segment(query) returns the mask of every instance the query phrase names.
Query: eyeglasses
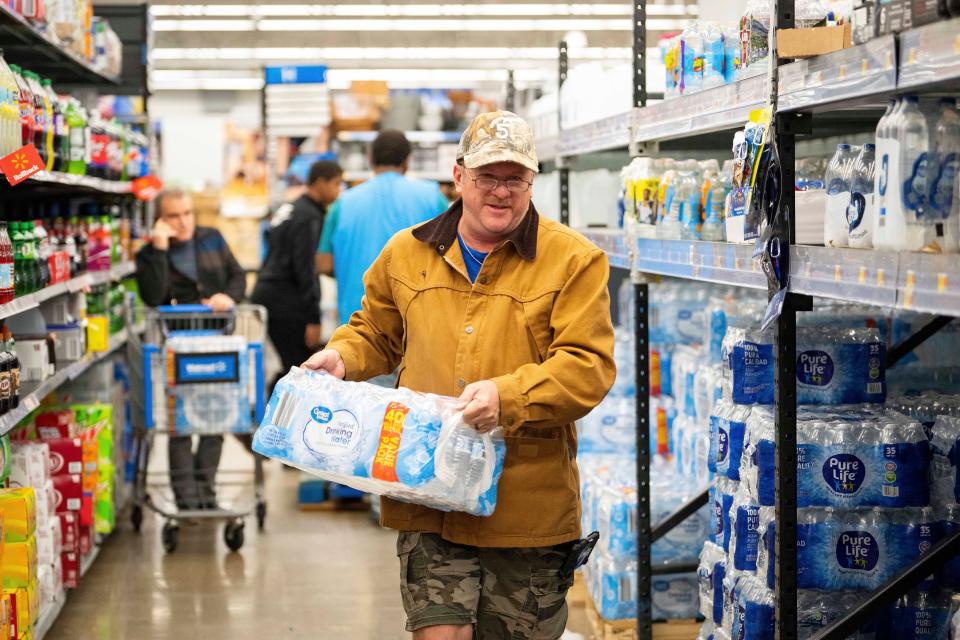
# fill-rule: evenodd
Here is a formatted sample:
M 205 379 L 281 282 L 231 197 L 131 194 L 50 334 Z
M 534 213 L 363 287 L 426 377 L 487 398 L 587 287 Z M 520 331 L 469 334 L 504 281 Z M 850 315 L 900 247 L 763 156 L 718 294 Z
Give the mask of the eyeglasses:
M 524 180 L 516 179 L 500 180 L 495 178 L 485 177 L 473 177 L 472 179 L 479 190 L 487 192 L 495 191 L 501 183 L 505 185 L 510 193 L 518 194 L 527 192 L 533 183 Z

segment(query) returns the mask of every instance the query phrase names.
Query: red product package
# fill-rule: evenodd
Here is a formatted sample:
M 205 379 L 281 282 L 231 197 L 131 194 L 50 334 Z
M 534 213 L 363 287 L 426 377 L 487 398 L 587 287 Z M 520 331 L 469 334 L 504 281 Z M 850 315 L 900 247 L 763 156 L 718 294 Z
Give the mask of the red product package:
M 82 501 L 83 495 L 80 474 L 72 475 L 60 475 L 53 478 L 54 488 L 56 500 L 56 513 L 71 512 L 80 512 L 82 507 Z
M 88 527 L 94 525 L 94 498 L 93 493 L 83 492 L 81 498 L 79 514 L 79 522 L 82 527 Z
M 65 512 L 58 514 L 61 522 L 62 542 L 62 549 L 64 552 L 71 551 L 78 551 L 80 534 L 79 521 L 76 513 L 72 512 Z
M 76 588 L 78 584 L 80 576 L 80 554 L 76 551 L 65 552 L 61 555 L 63 583 L 64 587 L 69 588 Z
M 79 528 L 79 549 L 81 557 L 89 554 L 93 548 L 94 538 L 94 530 L 92 526 L 86 526 L 81 524 Z
M 64 438 L 71 438 L 74 434 L 76 426 L 75 421 L 75 413 L 69 410 L 63 411 L 50 411 L 39 414 L 35 421 L 36 428 L 39 438 L 43 440 L 59 439 Z
M 51 476 L 55 477 L 61 475 L 78 475 L 83 473 L 83 448 L 81 438 L 58 438 L 56 439 L 46 440 L 50 450 L 51 470 Z

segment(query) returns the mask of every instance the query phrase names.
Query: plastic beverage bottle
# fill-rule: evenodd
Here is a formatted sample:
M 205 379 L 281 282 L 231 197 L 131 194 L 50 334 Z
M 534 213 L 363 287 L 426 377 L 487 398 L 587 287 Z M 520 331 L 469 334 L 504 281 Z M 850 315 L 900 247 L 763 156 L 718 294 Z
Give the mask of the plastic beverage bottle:
M 654 224 L 656 220 L 656 202 L 661 177 L 657 161 L 647 157 L 636 159 L 636 172 L 634 176 L 635 182 L 635 208 L 638 221 L 643 224 Z
M 735 26 L 724 31 L 724 83 L 731 83 L 737 80 L 742 62 L 741 54 L 742 50 L 742 44 L 740 38 L 740 29 Z
M 33 99 L 28 85 L 22 73 L 21 69 L 17 66 L 11 64 L 11 68 L 15 74 L 18 87 L 18 99 L 21 128 L 21 140 L 18 148 L 32 143 L 34 138 L 36 125 Z
M 20 132 L 18 88 L 14 74 L 3 58 L 3 53 L 0 49 L 0 150 L 5 156 L 19 148 Z
M 115 204 L 110 207 L 110 215 L 106 217 L 110 228 L 111 258 L 111 264 L 118 264 L 123 260 L 121 237 L 121 209 L 119 205 Z
M 6 352 L 4 344 L 0 344 L 0 414 L 4 414 L 10 411 L 12 403 L 12 356 Z
M 703 80 L 703 88 L 710 88 L 724 84 L 724 69 L 725 53 L 724 36 L 723 32 L 717 24 L 711 22 L 706 24 L 703 29 L 704 55 Z
M 879 121 L 876 129 L 875 138 L 876 168 L 873 189 L 872 188 L 873 198 L 867 203 L 871 210 L 868 214 L 873 223 L 874 229 L 872 235 L 876 236 L 877 220 L 879 213 L 881 197 L 878 192 L 879 182 L 881 175 L 881 171 L 884 154 L 888 148 L 887 144 L 888 140 L 887 131 L 891 117 L 898 103 L 897 99 L 891 98 L 888 102 L 886 110 L 884 114 Z
M 703 89 L 704 83 L 704 39 L 701 29 L 701 24 L 697 21 L 691 21 L 681 35 L 681 67 L 680 90 L 681 94 L 697 92 Z
M 15 294 L 14 287 L 13 275 L 14 264 L 13 249 L 5 220 L 0 223 L 0 304 L 8 303 L 14 299 Z
M 939 115 L 933 131 L 928 167 L 928 185 L 926 217 L 933 226 L 941 228 L 943 241 L 940 245 L 944 251 L 953 252 L 958 251 L 958 218 L 960 218 L 960 199 L 956 198 L 958 170 L 960 166 L 960 119 L 956 111 L 956 99 L 944 98 L 939 102 Z
M 20 228 L 20 223 L 16 222 L 11 222 L 9 226 L 11 234 L 11 240 L 13 252 L 14 264 L 13 274 L 14 280 L 15 297 L 19 297 L 26 294 L 25 285 L 25 281 L 27 273 L 24 263 L 23 256 L 23 237 Z
M 665 41 L 661 47 L 664 63 L 666 80 L 664 97 L 668 99 L 679 95 L 680 89 L 680 39 L 678 35 Z
M 702 203 L 703 187 L 703 177 L 701 173 L 699 164 L 694 160 L 688 160 L 681 170 L 681 175 L 685 183 L 685 190 L 686 196 L 683 201 L 681 217 L 682 222 L 681 235 L 682 239 L 696 240 L 700 239 L 703 209 Z
M 877 156 L 875 196 L 877 211 L 874 224 L 873 243 L 874 248 L 898 250 L 904 245 L 906 226 L 904 217 L 900 215 L 899 184 L 895 177 L 899 172 L 900 151 L 897 133 L 901 113 L 906 101 L 900 97 L 893 106 L 889 114 L 878 124 L 877 135 Z
M 86 175 L 88 166 L 90 149 L 89 150 L 90 137 L 85 114 L 79 102 L 71 98 L 68 103 L 66 115 L 69 132 L 69 160 L 67 169 L 68 173 L 78 175 Z
M 50 260 L 52 253 L 52 249 L 48 233 L 41 219 L 38 219 L 33 222 L 34 228 L 34 233 L 36 240 L 38 256 L 38 261 L 41 277 L 41 286 L 44 287 L 49 285 L 51 281 Z
M 741 19 L 740 27 L 741 35 L 740 39 L 743 47 L 741 55 L 741 68 L 747 68 L 759 63 L 767 63 L 769 55 L 769 42 L 768 37 L 771 21 L 770 4 L 765 0 L 750 0 Z
M 720 242 L 725 240 L 724 206 L 728 189 L 727 179 L 719 170 L 714 171 L 712 165 L 705 174 L 704 187 L 704 220 L 701 232 L 701 240 Z M 732 177 L 732 161 L 730 161 L 730 173 L 727 177 Z
M 34 73 L 30 71 L 25 71 L 24 76 L 29 86 L 33 101 L 35 127 L 34 132 L 33 143 L 40 155 L 45 165 L 48 158 L 46 141 L 47 131 L 46 110 L 43 98 L 43 91 L 40 85 L 38 76 Z
M 40 266 L 39 255 L 33 222 L 21 222 L 25 259 L 29 265 L 28 268 L 29 275 L 27 287 L 28 292 L 33 292 L 38 290 L 43 287 L 42 272 Z
M 21 390 L 20 373 L 21 369 L 19 359 L 17 355 L 15 340 L 12 333 L 9 328 L 4 325 L 3 330 L 3 337 L 6 347 L 6 352 L 11 355 L 11 408 L 14 409 L 18 407 Z
M 850 200 L 846 212 L 846 218 L 848 225 L 848 238 L 849 246 L 856 248 L 871 248 L 874 223 L 870 217 L 875 209 L 870 204 L 874 197 L 873 189 L 875 173 L 875 145 L 869 143 L 864 145 L 852 165 Z
M 107 177 L 108 168 L 107 153 L 108 155 L 109 142 L 104 123 L 95 111 L 90 117 L 90 154 L 87 174 L 94 177 L 103 178 Z
M 59 134 L 58 153 L 60 161 L 59 168 L 55 170 L 62 172 L 67 172 L 70 164 L 71 150 L 70 126 L 68 120 L 68 113 L 69 101 L 54 94 L 61 114 Z
M 658 189 L 656 219 L 658 225 L 666 218 L 673 196 L 673 182 L 676 176 L 676 163 L 671 159 L 664 159 L 663 177 L 660 182 Z
M 81 223 L 79 217 L 73 215 L 70 220 L 70 225 L 74 236 L 78 258 L 78 269 L 80 273 L 89 270 L 89 244 L 87 231 Z
M 894 168 L 899 168 L 897 180 L 900 190 L 900 214 L 905 218 L 906 226 L 905 250 L 918 250 L 924 246 L 924 241 L 926 221 L 924 213 L 927 190 L 926 186 L 929 145 L 929 131 L 925 116 L 920 110 L 918 96 L 906 96 L 905 103 L 897 122 L 897 144 L 899 148 L 900 161 Z
M 52 82 L 46 78 L 41 81 L 44 94 L 45 106 L 47 110 L 47 121 L 48 125 L 47 140 L 48 163 L 46 167 L 48 171 L 61 171 L 62 161 L 60 154 L 64 129 L 63 114 L 60 103 L 52 89 Z
M 854 146 L 847 144 L 839 144 L 835 153 L 828 167 L 825 178 L 826 188 L 826 211 L 824 221 L 824 241 L 827 246 L 840 247 L 848 246 L 848 226 L 846 220 L 846 211 L 850 202 L 851 182 L 851 167 L 858 151 L 854 151 Z
M 660 203 L 661 217 L 656 230 L 656 237 L 666 239 L 679 239 L 682 222 L 680 218 L 682 208 L 681 203 L 683 196 L 681 192 L 682 183 L 678 169 L 671 168 L 666 173 L 660 188 Z

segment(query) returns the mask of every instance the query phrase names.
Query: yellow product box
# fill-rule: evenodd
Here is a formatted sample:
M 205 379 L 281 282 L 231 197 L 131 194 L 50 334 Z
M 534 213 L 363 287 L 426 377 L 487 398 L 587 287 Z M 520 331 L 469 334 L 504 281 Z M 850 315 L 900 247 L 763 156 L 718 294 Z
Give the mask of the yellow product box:
M 88 316 L 87 321 L 87 343 L 88 351 L 93 352 L 104 352 L 109 350 L 109 318 L 105 316 Z
M 37 581 L 33 580 L 28 586 L 26 590 L 27 594 L 30 626 L 26 631 L 30 632 L 33 626 L 38 622 L 41 608 L 41 592 Z
M 36 581 L 38 573 L 38 561 L 36 539 L 31 536 L 26 541 L 20 542 L 6 541 L 0 571 L 4 588 L 25 588 Z
M 19 488 L 0 489 L 0 515 L 2 515 L 2 529 L 4 539 L 13 542 L 21 542 L 32 536 L 36 527 L 36 496 L 33 487 L 23 487 Z
M 3 595 L 9 606 L 9 617 L 11 629 L 8 638 L 20 638 L 29 631 L 31 614 L 29 608 L 29 597 L 27 588 L 20 588 L 12 589 L 4 588 Z

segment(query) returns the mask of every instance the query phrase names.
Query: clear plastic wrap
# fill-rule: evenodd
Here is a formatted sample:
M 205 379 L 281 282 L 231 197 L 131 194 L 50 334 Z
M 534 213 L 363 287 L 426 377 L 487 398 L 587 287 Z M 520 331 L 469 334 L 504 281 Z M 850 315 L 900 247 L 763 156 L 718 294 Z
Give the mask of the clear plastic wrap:
M 759 508 L 758 529 L 758 546 L 756 566 L 756 574 L 766 585 L 770 589 L 775 588 L 776 554 L 776 520 L 774 507 L 763 506 Z
M 723 548 L 725 552 L 729 552 L 731 533 L 731 516 L 734 497 L 737 493 L 741 483 L 718 475 L 710 492 L 712 509 L 711 518 L 711 541 Z
M 727 559 L 726 554 L 720 546 L 707 541 L 704 546 L 700 556 L 698 571 L 699 593 L 699 610 L 709 623 L 719 624 L 722 622 L 723 608 L 723 582 L 726 573 Z
M 651 582 L 651 615 L 654 620 L 667 619 L 681 619 L 696 618 L 698 609 L 698 583 L 696 574 L 689 573 L 685 574 L 672 574 L 653 576 Z
M 743 405 L 737 405 L 727 400 L 722 400 L 716 404 L 710 418 L 711 440 L 710 470 L 720 475 L 724 475 L 733 480 L 740 480 L 740 465 L 743 449 L 747 420 L 751 412 L 751 408 Z
M 930 466 L 930 447 L 922 424 L 893 411 L 881 411 L 873 406 L 828 407 L 803 407 L 797 414 L 797 491 L 799 507 L 828 506 L 850 508 L 878 506 L 891 508 L 928 506 L 930 500 L 928 478 Z M 743 459 L 743 478 L 750 492 L 761 505 L 772 506 L 774 502 L 775 461 L 773 413 L 769 408 L 755 407 L 747 422 L 747 433 Z
M 877 329 L 871 328 L 842 329 L 838 328 L 817 327 L 798 330 L 796 371 L 797 377 L 797 400 L 799 404 L 834 405 L 884 402 L 886 395 L 885 372 L 885 346 Z M 731 328 L 724 339 L 723 346 L 725 373 L 730 382 L 733 400 L 738 404 L 773 404 L 774 398 L 775 353 L 772 333 Z
M 634 397 L 608 396 L 578 423 L 578 451 L 585 453 L 617 453 L 622 454 L 634 451 L 636 440 L 636 401 Z
M 872 590 L 883 584 L 931 548 L 935 540 L 935 520 L 931 509 L 925 508 L 840 510 L 829 508 L 801 509 L 798 513 L 797 548 L 798 588 L 832 591 L 855 590 Z
M 960 474 L 958 474 L 958 457 L 960 457 L 960 417 L 942 415 L 937 417 L 931 431 L 931 446 L 932 458 L 930 464 L 930 481 L 931 499 L 936 504 L 950 504 L 960 502 Z
M 260 427 L 254 435 L 254 451 L 321 477 L 363 491 L 448 511 L 460 511 L 487 517 L 495 509 L 497 484 L 502 472 L 506 448 L 501 429 L 482 435 L 463 423 L 454 399 L 428 394 L 420 394 L 404 388 L 389 389 L 366 383 L 345 382 L 328 375 L 295 367 L 277 383 Z
M 842 618 L 861 603 L 867 596 L 867 592 L 829 592 L 813 590 L 799 590 L 798 595 L 798 640 L 808 640 Z M 875 623 L 871 621 L 857 633 L 851 635 L 847 640 L 873 640 Z
M 773 640 L 775 636 L 775 618 L 774 593 L 766 587 L 763 581 L 754 576 L 747 576 L 738 581 L 734 594 L 736 615 L 733 622 L 731 636 L 743 640 Z
M 756 566 L 759 538 L 759 512 L 760 508 L 750 496 L 746 488 L 741 485 L 733 499 L 730 516 L 731 533 L 729 547 L 729 553 L 732 560 L 733 568 L 739 571 L 745 571 L 752 572 L 756 570 Z

